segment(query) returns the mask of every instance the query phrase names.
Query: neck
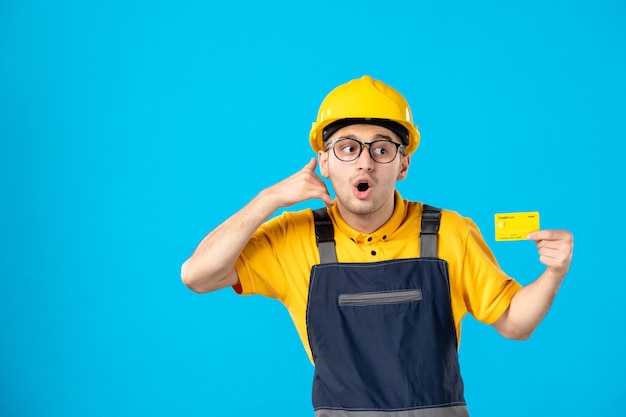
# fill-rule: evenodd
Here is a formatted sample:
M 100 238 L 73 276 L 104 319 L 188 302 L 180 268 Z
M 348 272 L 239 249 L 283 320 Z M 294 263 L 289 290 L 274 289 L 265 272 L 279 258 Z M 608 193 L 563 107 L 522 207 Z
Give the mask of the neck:
M 395 206 L 395 202 L 392 198 L 391 200 L 375 210 L 366 212 L 356 212 L 347 208 L 341 204 L 338 205 L 339 212 L 344 221 L 352 228 L 362 233 L 368 234 L 377 230 L 389 220 L 393 214 Z

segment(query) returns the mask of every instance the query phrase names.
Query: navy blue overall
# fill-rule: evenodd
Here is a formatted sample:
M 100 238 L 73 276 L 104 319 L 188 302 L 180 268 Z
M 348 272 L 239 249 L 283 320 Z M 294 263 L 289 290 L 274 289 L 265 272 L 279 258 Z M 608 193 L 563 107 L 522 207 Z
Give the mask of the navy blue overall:
M 457 341 L 451 306 L 447 261 L 437 258 L 437 238 L 441 213 L 439 209 L 425 206 L 420 237 L 420 258 L 404 259 L 365 263 L 337 263 L 332 222 L 325 209 L 314 210 L 316 233 L 321 260 L 311 271 L 307 311 L 307 331 L 315 365 L 313 388 L 313 404 L 316 417 L 431 417 L 468 416 L 463 394 L 463 385 L 458 364 Z

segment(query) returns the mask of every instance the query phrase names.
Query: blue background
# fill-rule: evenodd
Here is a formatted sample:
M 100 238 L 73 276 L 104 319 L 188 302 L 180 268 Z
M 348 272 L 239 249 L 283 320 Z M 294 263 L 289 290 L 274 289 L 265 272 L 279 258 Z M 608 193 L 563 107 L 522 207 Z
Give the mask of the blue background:
M 410 102 L 423 142 L 413 157 L 409 177 L 398 186 L 404 197 L 459 211 L 477 222 L 505 271 L 527 284 L 543 270 L 531 242 L 494 242 L 493 215 L 498 212 L 539 210 L 543 228 L 567 228 L 575 234 L 575 260 L 550 314 L 528 342 L 505 341 L 490 327 L 466 318 L 460 353 L 468 403 L 473 416 L 623 415 L 626 363 L 622 338 L 625 279 L 621 261 L 625 231 L 623 216 L 626 71 L 626 5 L 625 1 L 405 1 L 229 2 L 124 0 L 74 1 L 2 0 L 0 4 L 0 416 L 312 416 L 310 398 L 311 367 L 285 309 L 277 302 L 259 297 L 238 297 L 230 290 L 199 296 L 180 284 L 179 267 L 203 236 L 262 189 L 300 169 L 312 155 L 307 135 L 322 98 L 335 86 L 367 73 L 398 88 Z M 315 200 L 301 206 L 321 206 Z

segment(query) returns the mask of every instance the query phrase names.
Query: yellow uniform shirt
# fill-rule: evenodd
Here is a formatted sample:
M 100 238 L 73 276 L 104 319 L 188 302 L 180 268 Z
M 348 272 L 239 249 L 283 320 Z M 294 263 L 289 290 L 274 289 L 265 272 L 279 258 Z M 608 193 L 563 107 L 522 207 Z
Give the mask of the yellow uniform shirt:
M 280 300 L 288 310 L 308 355 L 312 359 L 306 328 L 306 311 L 310 273 L 312 266 L 320 263 L 320 259 L 315 237 L 313 217 L 310 209 L 297 212 L 286 212 L 270 220 L 260 227 L 247 244 L 235 265 L 240 283 L 234 290 L 241 294 L 259 294 Z M 443 210 L 439 232 L 438 257 L 447 261 L 448 267 L 453 315 L 459 341 L 461 320 L 468 311 L 478 320 L 487 324 L 495 322 L 508 307 L 512 298 L 522 286 L 502 271 L 474 223 L 452 211 Z M 351 228 L 341 217 L 335 204 L 329 211 L 334 224 L 337 258 L 339 262 L 370 262 L 419 257 L 419 234 L 421 226 L 422 203 L 405 201 L 396 191 L 395 208 L 391 218 L 378 230 L 370 234 L 363 234 Z

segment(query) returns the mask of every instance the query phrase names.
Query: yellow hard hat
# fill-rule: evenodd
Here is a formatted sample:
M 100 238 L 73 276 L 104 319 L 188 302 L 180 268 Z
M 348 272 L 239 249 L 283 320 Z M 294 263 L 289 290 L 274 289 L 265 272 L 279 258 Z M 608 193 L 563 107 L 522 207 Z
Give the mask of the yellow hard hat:
M 312 125 L 310 133 L 310 143 L 315 152 L 325 149 L 323 141 L 329 137 L 328 129 L 331 125 L 342 126 L 359 123 L 381 125 L 389 128 L 396 133 L 406 131 L 399 135 L 406 147 L 406 155 L 414 152 L 419 144 L 420 134 L 417 127 L 413 122 L 411 111 L 408 102 L 399 92 L 392 87 L 367 75 L 360 78 L 352 80 L 333 89 L 324 99 L 319 109 L 317 119 Z M 394 129 L 398 124 L 404 128 Z

